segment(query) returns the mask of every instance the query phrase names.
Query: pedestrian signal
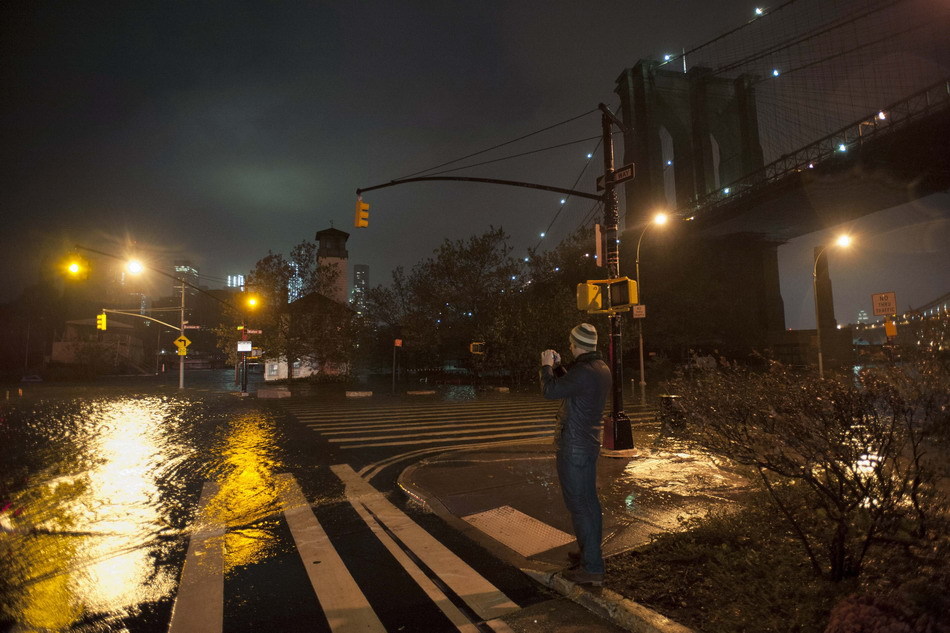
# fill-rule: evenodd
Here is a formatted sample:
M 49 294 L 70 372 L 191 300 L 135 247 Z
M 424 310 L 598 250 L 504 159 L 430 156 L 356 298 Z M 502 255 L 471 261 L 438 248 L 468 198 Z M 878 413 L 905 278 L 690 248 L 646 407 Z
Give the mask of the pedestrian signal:
M 96 316 L 96 328 L 99 330 L 107 330 L 107 316 L 104 312 Z
M 577 308 L 590 313 L 612 313 L 631 310 L 631 306 L 638 303 L 637 285 L 635 281 L 625 277 L 607 280 L 591 280 L 577 285 Z
M 367 203 L 363 202 L 361 197 L 358 197 L 355 210 L 354 227 L 359 228 L 368 227 L 368 221 L 369 215 L 368 211 L 371 206 Z
M 470 353 L 477 355 L 482 355 L 486 352 L 484 350 L 485 348 L 485 342 L 472 342 L 469 346 Z

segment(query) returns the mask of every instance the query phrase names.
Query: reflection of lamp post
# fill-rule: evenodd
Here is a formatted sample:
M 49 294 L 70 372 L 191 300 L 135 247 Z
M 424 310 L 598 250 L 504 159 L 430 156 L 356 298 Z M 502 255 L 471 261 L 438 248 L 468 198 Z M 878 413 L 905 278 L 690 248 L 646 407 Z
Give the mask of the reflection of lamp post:
M 642 240 L 647 230 L 654 225 L 662 225 L 667 222 L 668 216 L 664 213 L 658 213 L 654 217 L 651 223 L 648 223 L 641 233 L 637 242 L 636 257 L 635 274 L 637 285 L 637 303 L 642 305 L 643 301 L 642 288 L 639 273 L 640 249 Z M 637 320 L 638 326 L 639 348 L 640 386 L 641 405 L 646 404 L 645 389 L 646 383 L 645 378 L 644 355 L 642 325 L 643 319 L 641 318 Z
M 821 330 L 821 318 L 819 305 L 818 286 L 818 264 L 821 257 L 829 245 L 821 247 L 816 247 L 814 256 L 813 275 L 813 290 L 815 307 L 816 323 L 816 335 L 819 378 L 824 378 L 823 356 Z M 846 247 L 850 245 L 852 239 L 847 235 L 842 235 L 835 241 L 834 245 L 841 247 Z
M 250 295 L 245 298 L 244 304 L 242 332 L 242 341 L 248 341 L 247 330 L 247 321 L 248 311 L 256 308 L 259 304 L 258 296 Z M 246 396 L 248 379 L 247 368 L 247 356 L 248 352 L 245 350 L 241 352 L 242 356 L 242 373 L 241 394 Z

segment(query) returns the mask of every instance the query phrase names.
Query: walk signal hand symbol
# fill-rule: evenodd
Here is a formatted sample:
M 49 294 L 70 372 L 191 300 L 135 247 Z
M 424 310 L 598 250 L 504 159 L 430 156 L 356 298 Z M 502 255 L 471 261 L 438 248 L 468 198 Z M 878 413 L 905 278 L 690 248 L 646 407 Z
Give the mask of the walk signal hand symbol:
M 355 210 L 354 227 L 359 228 L 368 227 L 369 210 L 370 206 L 369 204 L 362 201 L 361 197 L 358 197 Z

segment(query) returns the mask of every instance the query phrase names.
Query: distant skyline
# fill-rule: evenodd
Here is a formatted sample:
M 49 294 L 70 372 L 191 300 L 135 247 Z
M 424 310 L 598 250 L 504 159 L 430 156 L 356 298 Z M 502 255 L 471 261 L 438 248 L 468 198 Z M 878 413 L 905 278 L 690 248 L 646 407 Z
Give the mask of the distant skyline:
M 355 3 L 251 2 L 107 3 L 94 0 L 82 3 L 5 3 L 0 8 L 0 79 L 5 97 L 0 106 L 0 199 L 4 222 L 0 247 L 0 302 L 12 302 L 27 285 L 38 281 L 42 259 L 59 256 L 78 243 L 116 254 L 133 248 L 153 256 L 152 264 L 171 268 L 173 260 L 186 259 L 225 287 L 227 275 L 246 274 L 269 250 L 287 255 L 294 245 L 331 225 L 349 233 L 350 262 L 369 265 L 375 284 L 387 284 L 395 266 L 412 267 L 447 239 L 463 239 L 501 225 L 509 234 L 517 257 L 532 247 L 551 248 L 586 220 L 591 202 L 544 192 L 458 183 L 418 183 L 372 192 L 363 197 L 371 204 L 369 228 L 353 229 L 355 190 L 407 176 L 569 120 L 575 120 L 513 146 L 510 153 L 564 146 L 473 170 L 475 174 L 591 191 L 602 169 L 595 158 L 600 125 L 596 104 L 616 105 L 615 78 L 639 59 L 660 59 L 709 40 L 751 19 L 757 3 L 745 1 L 649 0 L 633 3 L 557 0 L 544 3 L 394 3 L 377 0 Z M 835 252 L 829 260 L 838 321 L 851 323 L 874 291 L 896 290 L 900 306 L 921 304 L 950 290 L 950 197 L 942 194 L 857 221 L 858 238 L 849 260 Z M 814 327 L 809 256 L 824 233 L 801 237 L 780 248 L 781 283 L 788 328 Z

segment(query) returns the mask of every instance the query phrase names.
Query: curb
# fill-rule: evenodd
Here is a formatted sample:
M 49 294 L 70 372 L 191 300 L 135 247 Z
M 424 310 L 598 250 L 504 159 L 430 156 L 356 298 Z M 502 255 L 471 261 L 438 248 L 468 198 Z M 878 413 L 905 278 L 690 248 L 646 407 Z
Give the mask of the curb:
M 607 588 L 590 590 L 562 578 L 559 574 L 562 570 L 546 571 L 521 567 L 525 562 L 534 562 L 516 555 L 520 563 L 495 551 L 495 555 L 516 567 L 531 579 L 555 591 L 599 616 L 633 633 L 695 633 L 697 632 L 668 618 Z M 481 532 L 450 512 L 438 499 L 410 481 L 413 473 L 420 465 L 416 463 L 405 468 L 397 478 L 397 486 L 404 494 L 422 507 L 438 516 L 467 537 L 477 542 L 482 538 L 493 541 L 491 535 Z
M 597 590 L 589 590 L 563 579 L 555 572 L 540 572 L 529 569 L 520 570 L 541 584 L 563 595 L 571 600 L 617 625 L 635 633 L 696 633 L 692 630 L 648 608 L 605 588 Z

